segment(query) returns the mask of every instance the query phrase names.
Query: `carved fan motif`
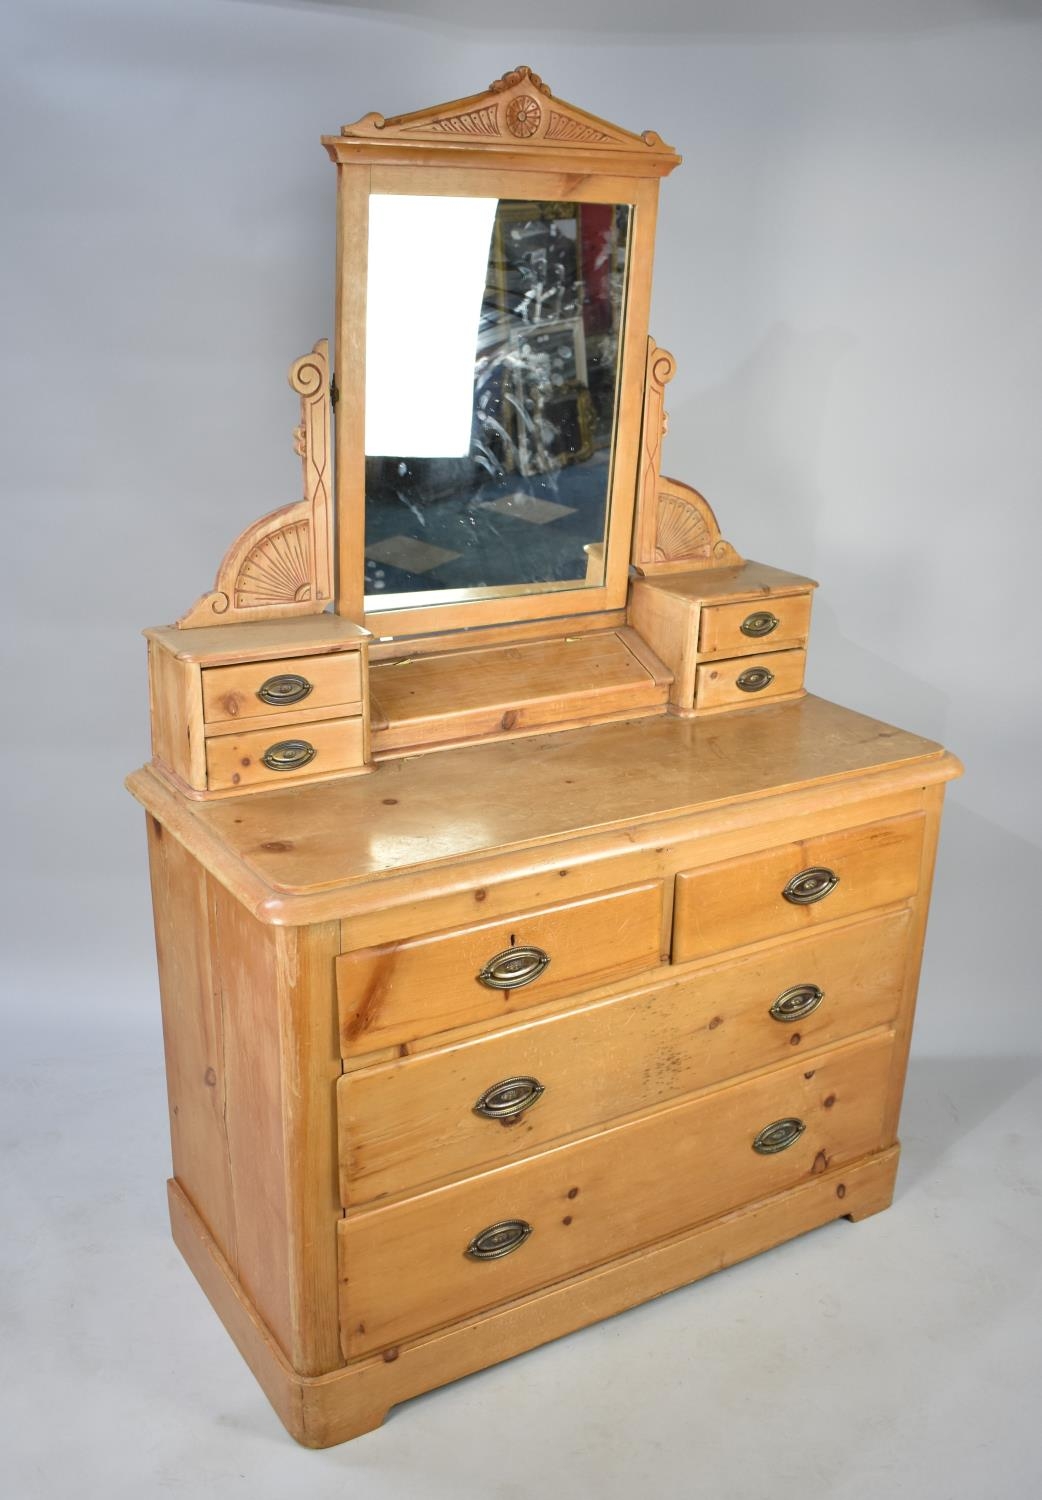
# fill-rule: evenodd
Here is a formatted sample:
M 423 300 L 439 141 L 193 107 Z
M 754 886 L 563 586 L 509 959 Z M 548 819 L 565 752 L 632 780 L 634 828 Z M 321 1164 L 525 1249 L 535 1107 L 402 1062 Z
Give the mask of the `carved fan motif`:
M 254 547 L 243 563 L 235 583 L 234 596 L 236 608 L 256 608 L 271 604 L 310 601 L 312 596 L 312 580 L 310 526 L 308 521 L 297 521 L 271 534 Z
M 562 114 L 552 109 L 546 132 L 546 139 L 577 142 L 601 142 L 610 143 L 612 137 L 592 127 Z
M 697 490 L 661 475 L 661 448 L 669 424 L 664 404 L 665 387 L 676 371 L 675 358 L 649 337 L 645 379 L 641 463 L 632 558 L 635 569 L 646 574 L 741 562 L 738 553 L 721 537 L 713 510 Z
M 679 156 L 652 131 L 635 134 L 554 97 L 548 85 L 528 67 L 519 67 L 504 74 L 481 93 L 408 114 L 386 117 L 374 111 L 342 129 L 340 136 L 322 138 L 332 159 L 345 166 L 380 160 L 379 148 L 371 152 L 366 148 L 392 147 L 407 160 L 422 160 L 425 152 L 448 149 L 460 154 L 492 145 L 535 153 L 543 151 L 560 163 L 563 147 L 571 156 L 606 164 L 610 161 L 640 176 L 662 176 L 679 163 Z
M 261 518 L 241 534 L 222 560 L 212 592 L 201 597 L 177 623 L 181 628 L 322 612 L 332 596 L 332 511 L 328 481 L 331 424 L 327 340 L 320 340 L 311 352 L 294 362 L 289 374 L 290 384 L 300 397 L 301 422 L 294 432 L 294 446 L 303 463 L 304 498 Z
M 482 137 L 496 137 L 500 134 L 497 117 L 498 107 L 493 105 L 416 126 L 406 128 L 412 133 L 426 130 L 437 133 L 466 136 Z
M 658 495 L 655 554 L 657 560 L 664 561 L 709 556 L 712 549 L 712 541 L 706 521 L 700 510 L 683 498 L 669 492 Z

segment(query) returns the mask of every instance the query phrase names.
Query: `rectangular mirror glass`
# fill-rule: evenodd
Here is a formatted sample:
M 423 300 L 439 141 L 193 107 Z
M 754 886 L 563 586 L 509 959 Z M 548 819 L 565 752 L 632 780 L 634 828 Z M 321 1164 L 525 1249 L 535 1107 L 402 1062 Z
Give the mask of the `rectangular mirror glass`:
M 614 438 L 631 219 L 630 205 L 372 194 L 370 204 L 366 326 L 366 424 L 365 607 L 369 611 L 602 584 Z

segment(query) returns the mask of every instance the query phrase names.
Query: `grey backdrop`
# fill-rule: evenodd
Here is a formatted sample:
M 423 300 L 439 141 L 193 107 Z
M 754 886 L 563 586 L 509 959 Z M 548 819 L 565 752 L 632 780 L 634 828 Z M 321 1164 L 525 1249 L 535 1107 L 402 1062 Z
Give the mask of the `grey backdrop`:
M 1042 1045 L 1036 956 L 1042 897 L 1038 560 L 1042 535 L 1042 13 L 1030 0 L 759 0 L 482 3 L 470 0 L 378 7 L 239 0 L 27 0 L 6 5 L 2 18 L 2 396 L 5 425 L 5 794 L 4 995 L 9 1011 L 7 1096 L 17 1135 L 31 1101 L 46 1145 L 55 1068 L 101 1080 L 93 1116 L 98 1151 L 138 1137 L 149 1143 L 138 1186 L 114 1176 L 111 1191 L 141 1195 L 140 1225 L 159 1242 L 165 1127 L 142 818 L 120 779 L 148 755 L 143 624 L 169 621 L 208 585 L 224 548 L 250 519 L 300 494 L 287 363 L 332 328 L 334 175 L 317 138 L 371 108 L 389 114 L 475 91 L 525 61 L 562 96 L 634 129 L 656 128 L 686 159 L 663 188 L 652 333 L 678 356 L 665 469 L 706 492 L 728 536 L 744 554 L 820 578 L 807 678 L 811 690 L 945 742 L 965 760 L 967 775 L 949 794 L 914 1055 L 967 1060 L 959 1077 L 991 1079 L 988 1113 L 1035 1071 Z M 67 1131 L 25 1182 L 71 1181 L 83 1118 L 71 1105 Z M 53 1285 L 40 1270 L 21 1290 L 46 1301 Z M 132 1080 L 144 1111 L 124 1106 Z

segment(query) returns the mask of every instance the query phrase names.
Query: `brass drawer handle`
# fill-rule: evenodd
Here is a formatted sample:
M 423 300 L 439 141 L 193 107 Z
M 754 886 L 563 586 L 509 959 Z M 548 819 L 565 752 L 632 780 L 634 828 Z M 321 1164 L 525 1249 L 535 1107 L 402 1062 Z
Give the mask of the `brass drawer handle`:
M 313 684 L 299 674 L 287 673 L 270 677 L 258 688 L 256 696 L 266 704 L 276 707 L 298 703 L 308 696 L 313 691 Z
M 532 1226 L 522 1219 L 500 1221 L 487 1227 L 474 1236 L 466 1248 L 465 1253 L 471 1259 L 483 1261 L 499 1259 L 518 1249 L 533 1232 Z
M 793 904 L 808 905 L 821 901 L 835 889 L 839 882 L 839 876 L 828 867 L 811 867 L 792 877 L 782 891 L 783 898 Z
M 774 674 L 767 667 L 749 667 L 736 678 L 736 685 L 741 691 L 750 693 L 762 691 L 774 681 Z
M 770 635 L 778 626 L 780 622 L 777 616 L 769 611 L 759 611 L 750 614 L 743 621 L 740 627 L 741 633 L 750 638 L 761 638 Z
M 537 1102 L 544 1092 L 544 1086 L 534 1077 L 520 1076 L 502 1080 L 485 1090 L 473 1107 L 473 1112 L 484 1118 L 506 1122 L 516 1119 Z
M 815 984 L 799 984 L 789 988 L 777 997 L 770 1007 L 769 1014 L 775 1021 L 788 1023 L 803 1019 L 817 1009 L 824 999 L 824 992 Z
M 271 770 L 281 772 L 298 770 L 310 763 L 315 757 L 317 753 L 315 746 L 305 740 L 285 740 L 272 745 L 264 753 L 262 757 L 263 763 Z
M 772 1155 L 788 1149 L 801 1137 L 805 1130 L 805 1122 L 795 1117 L 786 1117 L 775 1121 L 764 1127 L 757 1135 L 752 1144 L 753 1150 L 762 1155 Z
M 543 949 L 533 946 L 514 946 L 496 955 L 488 961 L 477 977 L 481 983 L 491 988 L 503 990 L 515 989 L 530 983 L 540 976 L 550 963 L 550 957 Z

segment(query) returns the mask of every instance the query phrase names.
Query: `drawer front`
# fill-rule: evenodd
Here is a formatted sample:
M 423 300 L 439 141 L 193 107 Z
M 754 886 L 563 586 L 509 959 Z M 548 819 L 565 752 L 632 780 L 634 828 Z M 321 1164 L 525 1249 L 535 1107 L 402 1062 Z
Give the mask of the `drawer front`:
M 362 691 L 360 654 L 354 651 L 332 655 L 262 661 L 205 669 L 201 672 L 204 722 L 208 724 L 235 722 L 282 713 L 292 718 L 298 711 L 340 706 L 360 713 Z
M 924 825 L 923 815 L 918 813 L 809 839 L 678 875 L 676 882 L 673 952 L 674 963 L 688 961 L 905 900 L 914 894 L 918 884 Z
M 252 730 L 210 737 L 206 740 L 207 784 L 210 791 L 265 784 L 276 785 L 291 783 L 305 777 L 349 769 L 363 765 L 363 720 L 356 718 L 318 721 L 294 727 L 290 722 L 278 729 Z
M 342 1044 L 345 1055 L 412 1040 L 466 1024 L 493 1019 L 662 963 L 662 882 L 655 881 L 493 921 L 343 955 L 336 961 Z
M 348 1206 L 411 1190 L 430 1180 L 474 1171 L 539 1150 L 552 1141 L 794 1057 L 891 1022 L 898 1010 L 906 966 L 910 913 L 903 911 L 783 944 L 770 952 L 737 960 L 560 1015 L 534 1020 L 446 1049 L 345 1074 L 338 1083 L 338 1115 L 343 1203 Z
M 696 670 L 695 709 L 747 706 L 798 692 L 803 686 L 806 655 L 805 650 L 790 650 L 771 653 L 761 653 L 741 658 L 701 663 Z
M 698 648 L 700 656 L 726 656 L 773 651 L 806 646 L 809 633 L 811 609 L 810 592 L 780 598 L 723 605 L 703 605 L 701 610 Z
M 467 1316 L 635 1250 L 746 1203 L 761 1199 L 881 1148 L 892 1033 L 828 1052 L 812 1069 L 802 1063 L 703 1096 L 600 1134 L 399 1203 L 350 1213 L 340 1222 L 342 1340 L 346 1356 L 353 1358 Z M 503 1252 L 496 1258 L 473 1258 L 482 1250 Z

